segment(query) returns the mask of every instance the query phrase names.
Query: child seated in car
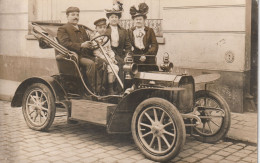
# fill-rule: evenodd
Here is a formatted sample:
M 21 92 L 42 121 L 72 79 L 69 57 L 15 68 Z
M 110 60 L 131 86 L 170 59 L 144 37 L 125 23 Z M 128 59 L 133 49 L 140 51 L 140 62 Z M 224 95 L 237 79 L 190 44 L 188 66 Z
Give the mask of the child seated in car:
M 115 94 L 113 87 L 113 84 L 115 80 L 115 76 L 113 72 L 111 67 L 110 66 L 107 62 L 105 57 L 102 52 L 100 48 L 93 51 L 93 54 L 97 57 L 104 59 L 104 60 L 107 64 L 108 78 L 109 90 L 109 94 Z M 112 50 L 111 45 L 109 40 L 103 47 L 107 55 L 109 60 L 110 60 L 111 65 L 117 74 L 118 74 L 119 68 L 116 64 L 117 64 L 117 62 L 115 58 L 115 54 Z M 96 27 L 96 32 L 93 38 L 98 37 L 96 36 L 104 35 L 106 31 L 107 26 L 105 18 L 102 18 L 95 21 L 94 24 Z M 96 39 L 102 44 L 103 39 L 102 36 L 100 39 Z

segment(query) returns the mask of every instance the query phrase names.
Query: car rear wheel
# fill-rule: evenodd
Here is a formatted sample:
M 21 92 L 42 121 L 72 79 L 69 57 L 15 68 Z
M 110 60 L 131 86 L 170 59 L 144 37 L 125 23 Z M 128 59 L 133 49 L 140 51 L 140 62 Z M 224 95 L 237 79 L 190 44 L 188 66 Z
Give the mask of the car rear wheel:
M 166 100 L 159 98 L 149 98 L 138 105 L 138 106 L 133 115 L 131 127 L 133 138 L 136 144 L 146 157 L 155 161 L 163 162 L 171 159 L 175 157 L 182 149 L 186 139 L 185 126 L 182 117 L 176 107 L 172 104 Z
M 45 85 L 41 83 L 35 83 L 28 87 L 23 97 L 23 102 L 22 109 L 24 118 L 29 128 L 36 130 L 43 131 L 47 130 L 52 124 L 54 120 L 56 111 L 55 102 L 53 94 L 51 90 Z
M 195 114 L 199 116 L 201 118 L 202 124 L 198 125 L 199 126 L 194 127 L 195 138 L 200 141 L 208 143 L 214 143 L 218 141 L 224 137 L 227 133 L 230 127 L 231 121 L 231 116 L 229 107 L 225 100 L 220 96 L 214 92 L 202 90 L 195 93 L 195 107 L 199 108 L 195 111 Z

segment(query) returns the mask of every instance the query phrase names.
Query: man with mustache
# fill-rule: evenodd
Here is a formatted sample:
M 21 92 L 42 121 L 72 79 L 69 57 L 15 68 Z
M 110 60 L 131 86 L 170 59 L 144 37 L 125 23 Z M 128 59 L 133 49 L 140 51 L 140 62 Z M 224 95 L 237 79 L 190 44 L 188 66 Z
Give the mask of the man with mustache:
M 79 55 L 79 65 L 85 68 L 88 83 L 92 88 L 93 91 L 95 87 L 95 82 L 97 82 L 97 88 L 96 92 L 99 92 L 101 88 L 101 68 L 103 65 L 103 61 L 98 59 L 95 60 L 95 57 L 91 49 L 92 45 L 90 41 L 90 37 L 87 33 L 84 27 L 80 25 L 78 25 L 80 9 L 76 7 L 69 7 L 66 11 L 66 12 L 68 23 L 60 27 L 59 28 L 57 34 L 58 39 L 59 43 L 68 49 L 75 52 Z M 97 81 L 95 81 L 95 69 L 97 69 Z M 96 65 L 94 61 L 98 62 L 97 63 Z

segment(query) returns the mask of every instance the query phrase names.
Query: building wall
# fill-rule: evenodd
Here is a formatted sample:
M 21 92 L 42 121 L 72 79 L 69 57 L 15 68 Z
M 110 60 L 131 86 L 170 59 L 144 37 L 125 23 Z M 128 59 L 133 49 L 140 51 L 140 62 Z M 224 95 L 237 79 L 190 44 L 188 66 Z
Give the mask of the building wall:
M 0 70 L 0 78 L 10 80 L 21 81 L 29 77 L 33 76 L 50 75 L 54 74 L 58 72 L 55 63 L 54 55 L 53 54 L 53 50 L 44 50 L 40 49 L 36 40 L 28 40 L 28 24 L 30 16 L 30 9 L 29 0 L 15 0 L 11 1 L 7 0 L 0 0 L 0 19 L 2 23 L 0 23 L 0 61 L 1 65 Z
M 191 74 L 195 76 L 202 74 L 215 73 L 221 74 L 221 78 L 214 83 L 209 85 L 208 89 L 218 93 L 227 101 L 232 111 L 237 112 L 242 112 L 246 110 L 247 99 L 246 98 L 250 91 L 250 77 L 251 41 L 251 0 L 195 0 L 197 1 L 189 0 L 161 0 L 161 10 L 163 22 L 162 27 L 165 40 L 165 44 L 161 45 L 159 51 L 161 55 L 165 52 L 168 52 L 175 67 L 174 72 L 181 73 Z M 204 89 L 203 84 L 198 84 L 196 90 Z M 158 57 L 160 62 L 160 57 Z
M 163 37 L 165 37 L 165 44 L 160 47 L 160 51 L 167 51 L 171 54 L 173 63 L 176 67 L 201 69 L 229 71 L 242 72 L 250 70 L 250 43 L 249 39 L 250 35 L 249 30 L 247 30 L 247 25 L 246 18 L 251 11 L 247 12 L 247 6 L 251 6 L 247 0 L 231 0 L 227 1 L 223 0 L 199 0 L 195 1 L 189 0 L 171 0 L 173 1 L 163 0 L 162 5 L 163 22 L 162 26 L 163 30 Z
M 25 46 L 24 38 L 27 33 L 28 17 L 28 1 L 26 0 L 17 0 L 11 1 L 5 0 L 1 0 L 0 3 L 0 21 L 1 19 L 0 28 L 0 54 L 3 55 L 9 55 L 13 56 L 18 55 L 22 55 L 20 50 L 24 50 Z

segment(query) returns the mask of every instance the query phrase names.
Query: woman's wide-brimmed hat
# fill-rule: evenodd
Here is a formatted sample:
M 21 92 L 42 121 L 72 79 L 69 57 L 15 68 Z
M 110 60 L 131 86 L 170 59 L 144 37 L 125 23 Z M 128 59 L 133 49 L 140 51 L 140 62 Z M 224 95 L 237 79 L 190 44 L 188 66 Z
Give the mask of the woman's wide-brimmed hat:
M 132 6 L 130 9 L 130 13 L 133 19 L 138 16 L 143 16 L 145 19 L 148 12 L 149 8 L 147 4 L 145 3 L 140 3 L 138 6 L 138 11 L 135 6 Z
M 113 3 L 112 9 L 105 9 L 105 12 L 107 16 L 108 17 L 113 14 L 119 15 L 120 18 L 123 11 L 123 4 L 121 2 L 117 1 L 114 5 Z

